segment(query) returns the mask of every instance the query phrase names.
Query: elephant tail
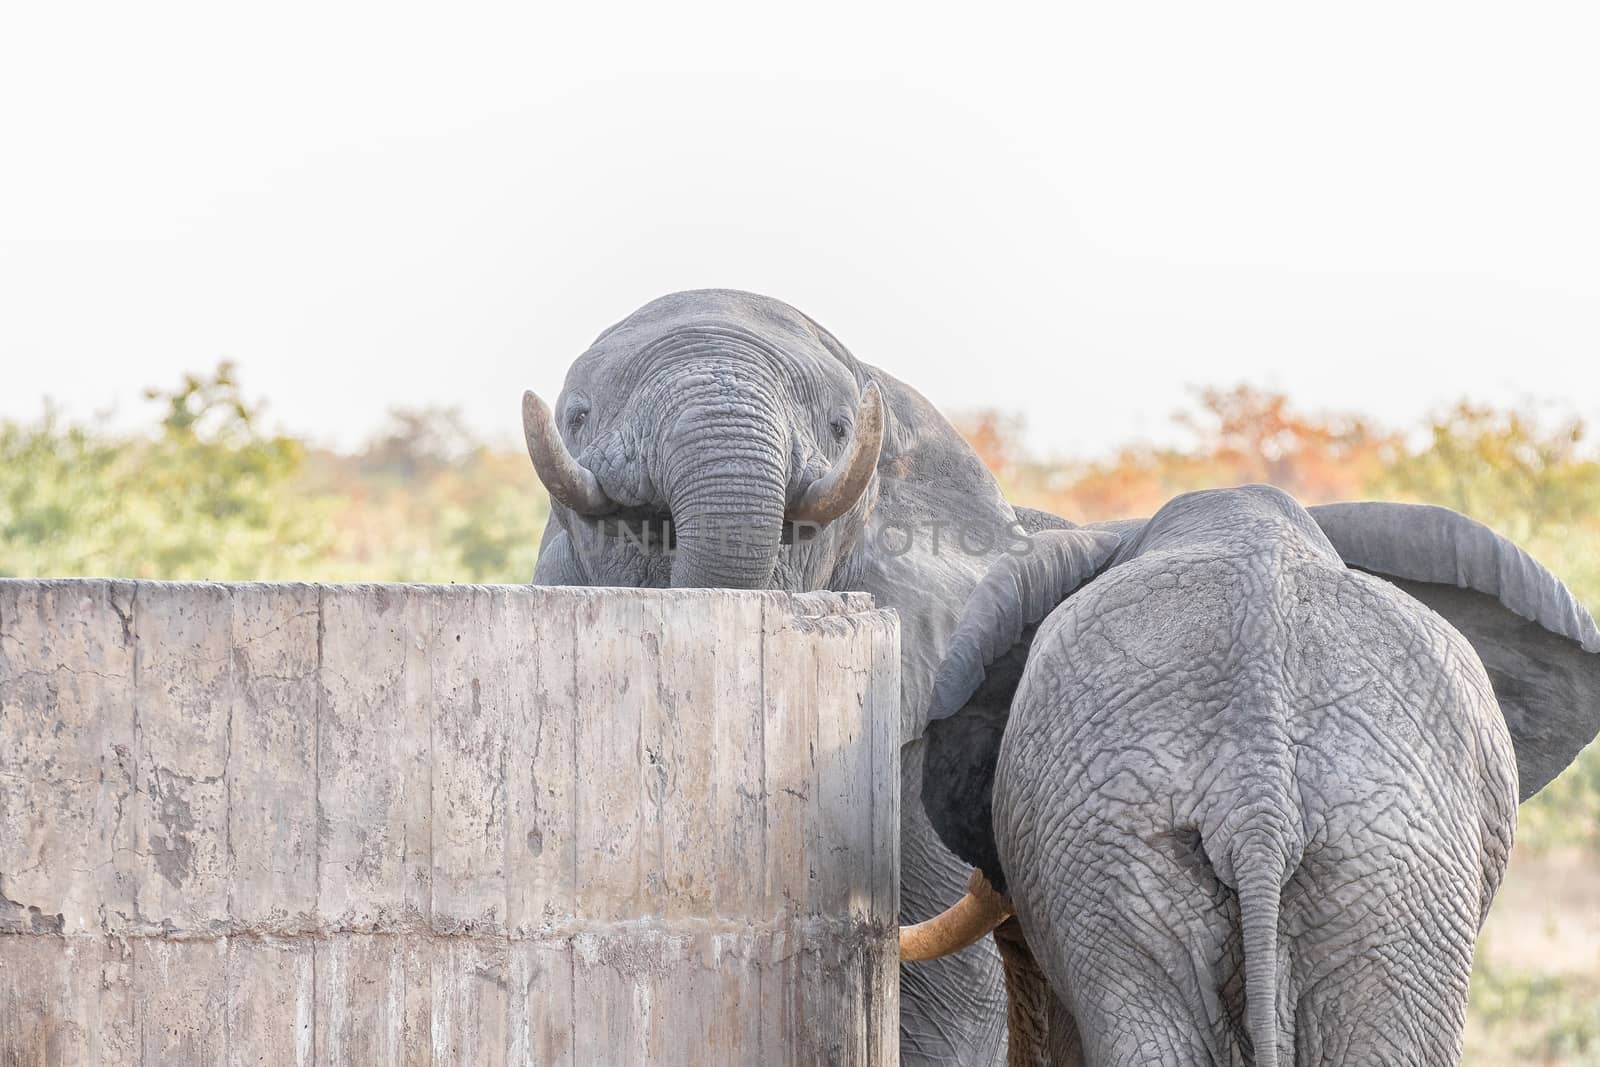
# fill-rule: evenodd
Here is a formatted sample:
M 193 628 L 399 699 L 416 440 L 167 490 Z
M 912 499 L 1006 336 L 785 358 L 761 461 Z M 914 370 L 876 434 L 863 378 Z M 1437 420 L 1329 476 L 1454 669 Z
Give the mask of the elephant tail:
M 1256 1067 L 1279 1067 L 1279 1030 L 1278 1016 L 1279 932 L 1280 903 L 1286 859 L 1279 848 L 1254 835 L 1249 843 L 1235 854 L 1234 870 L 1240 909 L 1245 978 L 1247 1021 Z

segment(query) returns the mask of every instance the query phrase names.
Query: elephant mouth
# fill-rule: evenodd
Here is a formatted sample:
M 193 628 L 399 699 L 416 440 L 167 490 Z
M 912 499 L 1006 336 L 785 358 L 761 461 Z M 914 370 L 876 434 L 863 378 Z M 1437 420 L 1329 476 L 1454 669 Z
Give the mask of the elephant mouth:
M 576 516 L 583 524 L 601 535 L 629 543 L 644 552 L 669 554 L 677 549 L 676 527 L 671 512 L 657 508 L 624 508 L 602 516 Z M 784 545 L 809 542 L 821 529 L 820 524 L 784 519 L 779 542 Z M 735 519 L 726 522 L 726 535 L 733 539 L 741 530 L 759 530 L 769 521 L 757 515 L 743 520 Z
M 672 551 L 676 546 L 675 528 L 670 512 L 652 508 L 622 509 L 603 516 L 576 516 L 584 525 L 607 537 L 633 543 L 643 551 Z

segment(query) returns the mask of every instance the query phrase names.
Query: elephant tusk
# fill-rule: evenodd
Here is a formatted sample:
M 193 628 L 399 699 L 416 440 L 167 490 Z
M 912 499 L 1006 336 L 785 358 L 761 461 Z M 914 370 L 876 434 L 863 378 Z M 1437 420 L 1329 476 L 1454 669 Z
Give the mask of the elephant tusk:
M 883 401 L 878 386 L 873 382 L 868 384 L 859 402 L 852 435 L 843 453 L 830 470 L 809 484 L 785 516 L 791 522 L 823 526 L 840 517 L 855 504 L 867 487 L 877 465 L 883 441 L 884 419 Z
M 975 943 L 1005 922 L 1013 913 L 1009 899 L 994 890 L 980 870 L 973 869 L 966 896 L 939 915 L 909 927 L 901 927 L 899 935 L 900 957 L 902 961 L 919 962 L 935 960 L 959 951 Z
M 594 474 L 577 461 L 569 452 L 556 430 L 552 413 L 546 404 L 532 391 L 525 391 L 522 401 L 522 415 L 527 447 L 537 474 L 554 500 L 583 516 L 604 514 L 615 509 L 615 505 L 600 486 Z

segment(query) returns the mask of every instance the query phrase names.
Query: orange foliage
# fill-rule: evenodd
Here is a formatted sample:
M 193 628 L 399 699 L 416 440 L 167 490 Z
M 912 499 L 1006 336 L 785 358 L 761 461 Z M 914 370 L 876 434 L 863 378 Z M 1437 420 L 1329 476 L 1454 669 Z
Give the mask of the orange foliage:
M 1125 445 L 1107 459 L 1088 461 L 1048 461 L 1029 456 L 1019 440 L 1021 423 L 992 412 L 979 412 L 956 423 L 994 473 L 1012 502 L 1039 507 L 1078 521 L 1147 515 L 1176 494 L 1206 487 L 1261 482 L 1277 485 L 1307 504 L 1365 496 L 1400 448 L 1399 436 L 1375 429 L 1368 421 L 1353 415 L 1310 415 L 1293 410 L 1285 395 L 1242 385 L 1228 390 L 1209 388 L 1197 392 L 1197 409 L 1176 413 L 1174 421 L 1192 441 L 1182 447 L 1158 447 L 1146 444 Z

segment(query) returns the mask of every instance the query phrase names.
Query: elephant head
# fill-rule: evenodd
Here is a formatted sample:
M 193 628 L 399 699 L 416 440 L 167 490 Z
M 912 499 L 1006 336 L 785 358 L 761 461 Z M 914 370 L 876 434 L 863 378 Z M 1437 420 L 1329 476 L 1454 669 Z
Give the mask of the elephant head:
M 530 454 L 553 499 L 533 581 L 543 585 L 722 586 L 865 591 L 900 617 L 901 741 L 900 912 L 908 925 L 935 914 L 966 885 L 971 870 L 939 842 L 921 803 L 924 715 L 932 680 L 963 604 L 996 555 L 1015 547 L 1024 532 L 1069 525 L 1052 515 L 1009 506 L 983 462 L 952 424 L 915 390 L 878 367 L 858 361 L 827 331 L 797 310 L 775 299 L 722 289 L 677 293 L 650 303 L 601 335 L 573 366 L 552 410 L 534 396 L 523 404 Z M 958 954 L 902 971 L 900 1053 L 903 1064 L 993 1063 L 1005 1036 L 1001 960 L 986 940 Z
M 1278 490 L 1257 486 L 1180 496 L 1148 521 L 1038 534 L 1032 555 L 999 561 L 971 596 L 933 687 L 923 797 L 942 840 L 992 880 L 935 922 L 952 946 L 1017 913 L 1035 979 L 1051 987 L 1049 1028 L 1069 1034 L 1073 1056 L 1089 1063 L 1146 1063 L 1161 1048 L 1185 1062 L 1321 1062 L 1320 1056 L 1446 1064 L 1457 1056 L 1473 942 L 1508 860 L 1517 803 L 1544 787 L 1600 730 L 1600 629 L 1561 581 L 1492 529 L 1440 507 L 1368 503 L 1304 509 Z M 903 939 L 927 955 L 926 936 Z
M 531 392 L 523 397 L 523 420 L 530 458 L 551 496 L 554 521 L 567 537 L 566 549 L 541 562 L 541 569 L 569 566 L 586 585 L 821 589 L 860 531 L 870 508 L 887 415 L 880 388 L 831 335 L 788 306 L 742 293 L 703 290 L 655 300 L 607 331 L 573 364 L 553 410 Z

